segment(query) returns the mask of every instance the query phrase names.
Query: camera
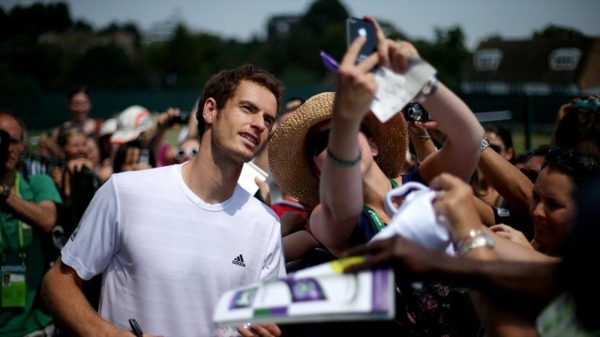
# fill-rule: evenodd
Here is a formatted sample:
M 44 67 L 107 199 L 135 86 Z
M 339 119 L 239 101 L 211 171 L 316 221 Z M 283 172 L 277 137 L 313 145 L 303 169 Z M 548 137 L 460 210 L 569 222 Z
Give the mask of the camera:
M 190 116 L 190 112 L 188 111 L 180 111 L 180 113 L 179 115 L 172 118 L 169 122 L 171 125 L 176 124 L 186 124 L 189 122 Z
M 429 118 L 428 114 L 422 107 L 419 103 L 413 102 L 409 102 L 403 110 L 405 120 L 408 122 L 423 121 L 429 120 Z
M 0 130 L 0 161 L 4 162 L 8 156 L 8 153 L 11 140 L 9 133 L 4 130 Z

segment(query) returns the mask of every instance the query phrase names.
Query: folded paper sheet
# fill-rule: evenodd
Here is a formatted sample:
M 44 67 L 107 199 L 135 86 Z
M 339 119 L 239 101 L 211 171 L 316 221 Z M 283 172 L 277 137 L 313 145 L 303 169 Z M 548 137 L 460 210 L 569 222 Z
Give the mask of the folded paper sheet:
M 376 73 L 376 79 L 378 86 L 376 98 L 371 105 L 371 110 L 380 121 L 384 123 L 396 114 L 411 101 L 416 98 L 424 87 L 433 77 L 436 73 L 436 69 L 422 59 L 410 59 L 407 70 L 404 74 L 399 74 L 386 67 L 380 67 Z

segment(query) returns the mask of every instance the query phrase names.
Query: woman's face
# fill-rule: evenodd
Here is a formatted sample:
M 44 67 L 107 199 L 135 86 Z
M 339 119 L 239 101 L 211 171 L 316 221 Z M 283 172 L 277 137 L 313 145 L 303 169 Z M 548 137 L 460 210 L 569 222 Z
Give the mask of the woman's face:
M 125 159 L 121 167 L 121 171 L 123 172 L 136 170 L 137 167 L 139 162 L 140 156 L 140 148 L 136 147 L 130 147 L 126 149 Z
M 309 148 L 309 152 L 313 153 L 313 160 L 315 164 L 317 170 L 317 174 L 319 177 L 324 161 L 326 157 L 326 153 L 325 149 L 327 148 L 326 144 L 328 143 L 328 137 L 319 137 L 320 133 L 325 131 L 330 130 L 330 126 L 331 122 L 328 120 L 317 124 L 311 128 L 307 134 L 308 135 L 306 143 Z M 324 150 L 318 153 L 310 150 L 318 148 L 320 151 L 322 147 Z M 311 144 L 315 144 L 312 147 Z
M 76 133 L 70 136 L 65 145 L 63 149 L 66 160 L 69 160 L 79 158 L 84 158 L 88 156 L 88 148 L 86 142 L 86 137 L 84 134 Z
M 576 214 L 576 202 L 572 196 L 574 191 L 574 184 L 568 176 L 556 170 L 551 170 L 544 168 L 540 173 L 535 183 L 532 200 L 529 210 L 534 226 L 534 238 L 537 243 L 548 250 L 548 255 L 559 255 L 566 242 L 568 236 Z
M 91 103 L 88 96 L 84 92 L 80 92 L 73 95 L 70 100 L 68 106 L 71 112 L 73 120 L 79 122 L 83 122 L 87 116 L 91 108 Z
M 194 139 L 188 139 L 182 143 L 179 147 L 175 149 L 175 163 L 182 163 L 190 160 L 195 157 L 198 151 L 199 145 L 199 141 Z
M 93 138 L 88 137 L 87 139 L 86 137 L 86 145 L 88 149 L 88 158 L 92 160 L 94 164 L 98 164 L 101 162 L 101 158 L 100 151 L 98 144 Z
M 312 127 L 308 133 L 307 142 L 307 146 L 322 149 L 322 151 L 317 154 L 313 154 L 313 159 L 317 172 L 317 176 L 320 176 L 323 165 L 327 156 L 326 145 L 328 142 L 328 137 L 321 133 L 330 130 L 331 121 L 329 120 L 319 123 Z M 374 158 L 378 153 L 377 147 L 369 141 L 362 131 L 358 135 L 358 144 L 361 154 L 361 159 L 360 163 L 362 172 L 364 173 L 368 166 L 374 163 Z M 311 143 L 315 144 L 320 142 L 323 146 L 310 146 Z

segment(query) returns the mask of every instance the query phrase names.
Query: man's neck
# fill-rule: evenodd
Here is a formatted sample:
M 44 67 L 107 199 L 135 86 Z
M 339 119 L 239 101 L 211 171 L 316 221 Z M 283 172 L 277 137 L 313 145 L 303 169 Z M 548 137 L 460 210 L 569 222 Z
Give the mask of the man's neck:
M 208 150 L 203 150 L 201 145 L 200 151 L 195 158 L 182 167 L 182 171 L 183 179 L 188 188 L 205 202 L 209 204 L 214 204 L 221 203 L 229 199 L 233 194 L 242 169 L 242 164 L 237 164 L 230 162 L 224 162 L 217 163 Z

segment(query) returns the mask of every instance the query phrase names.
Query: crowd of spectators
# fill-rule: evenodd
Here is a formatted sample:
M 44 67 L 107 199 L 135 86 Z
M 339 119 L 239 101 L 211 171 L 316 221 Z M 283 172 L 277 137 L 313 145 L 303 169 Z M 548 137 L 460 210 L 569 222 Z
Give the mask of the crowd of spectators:
M 319 263 L 353 255 L 369 257 L 345 272 L 392 266 L 398 275 L 396 316 L 393 321 L 283 325 L 267 324 L 238 327 L 236 333 L 243 336 L 458 336 L 469 335 L 456 324 L 464 313 L 452 305 L 452 292 L 460 287 L 468 288 L 476 312 L 477 336 L 599 336 L 600 326 L 591 306 L 597 302 L 590 275 L 593 241 L 598 239 L 598 185 L 600 149 L 600 96 L 568 100 L 557 113 L 557 122 L 550 142 L 517 154 L 509 128 L 497 123 L 482 125 L 464 102 L 442 83 L 433 78 L 417 102 L 431 120 L 406 122 L 402 111 L 383 125 L 368 108 L 378 88 L 371 69 L 378 64 L 402 73 L 419 53 L 411 43 L 386 39 L 377 22 L 378 50 L 359 64 L 354 63 L 363 38 L 353 41 L 340 64 L 335 92 L 323 92 L 309 98 L 295 97 L 282 104 L 283 86 L 274 76 L 249 64 L 211 76 L 190 113 L 173 107 L 157 113 L 138 105 L 130 106 L 106 121 L 93 117 L 91 92 L 84 85 L 73 88 L 65 97 L 71 119 L 41 134 L 36 148 L 29 146 L 27 129 L 15 111 L 0 110 L 0 197 L 2 284 L 0 331 L 1 336 L 84 336 L 109 333 L 115 336 L 132 336 L 126 319 L 136 317 L 150 335 L 224 335 L 224 330 L 211 332 L 212 305 L 224 290 L 250 283 L 270 280 Z M 438 192 L 432 204 L 436 215 L 447 227 L 456 252 L 452 257 L 429 250 L 400 236 L 368 244 L 393 218 L 383 205 L 386 193 L 409 182 L 419 182 Z M 265 182 L 256 179 L 259 190 L 253 197 L 237 184 L 244 163 L 251 161 L 270 175 Z M 176 142 L 164 139 L 168 132 L 179 132 Z M 415 280 L 425 282 L 420 290 L 409 286 Z

